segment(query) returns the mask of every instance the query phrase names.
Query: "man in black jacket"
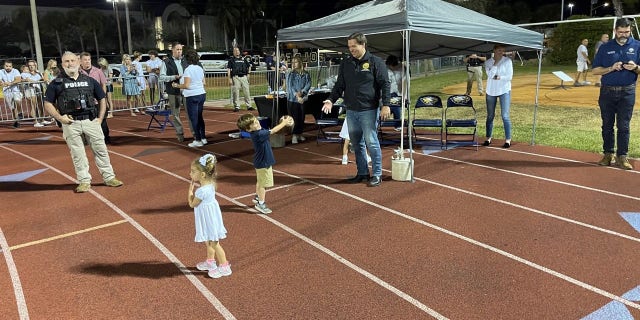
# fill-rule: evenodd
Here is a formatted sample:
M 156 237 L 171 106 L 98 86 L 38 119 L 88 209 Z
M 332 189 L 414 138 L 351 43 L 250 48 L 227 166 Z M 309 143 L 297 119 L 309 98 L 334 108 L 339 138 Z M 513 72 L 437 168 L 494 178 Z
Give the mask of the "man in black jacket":
M 159 80 L 160 81 L 165 83 L 164 87 L 166 92 L 168 95 L 168 102 L 172 109 L 172 122 L 176 131 L 177 138 L 179 142 L 184 142 L 184 131 L 180 116 L 181 106 L 185 105 L 184 98 L 181 94 L 180 89 L 172 88 L 172 83 L 178 83 L 182 75 L 188 64 L 182 56 L 183 46 L 178 42 L 174 42 L 172 45 L 172 56 L 166 58 L 161 66 Z M 193 133 L 191 122 L 187 119 L 188 123 Z
M 343 60 L 340 65 L 337 81 L 328 100 L 324 101 L 323 112 L 330 113 L 334 102 L 342 96 L 346 110 L 346 119 L 349 130 L 349 136 L 355 151 L 357 168 L 357 175 L 347 180 L 348 183 L 357 183 L 368 180 L 368 186 L 373 187 L 380 185 L 382 172 L 382 162 L 381 149 L 377 135 L 377 125 L 378 115 L 383 121 L 390 116 L 390 85 L 387 68 L 384 61 L 380 58 L 369 53 L 366 49 L 366 37 L 361 33 L 354 33 L 348 37 L 348 46 L 351 56 Z M 370 179 L 366 155 L 367 148 L 372 160 L 372 175 Z

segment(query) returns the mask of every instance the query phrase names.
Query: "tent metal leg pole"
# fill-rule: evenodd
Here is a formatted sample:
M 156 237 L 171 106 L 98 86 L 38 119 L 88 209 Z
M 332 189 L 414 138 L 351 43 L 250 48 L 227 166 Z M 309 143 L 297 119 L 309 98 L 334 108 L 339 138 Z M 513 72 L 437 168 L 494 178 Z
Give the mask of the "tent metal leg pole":
M 541 77 L 541 69 L 542 59 L 543 53 L 542 55 L 542 50 L 538 50 L 538 69 L 536 87 L 535 101 L 534 108 L 533 120 L 532 131 L 531 145 L 535 145 L 535 138 L 536 128 L 537 118 L 537 114 L 539 99 L 539 93 Z

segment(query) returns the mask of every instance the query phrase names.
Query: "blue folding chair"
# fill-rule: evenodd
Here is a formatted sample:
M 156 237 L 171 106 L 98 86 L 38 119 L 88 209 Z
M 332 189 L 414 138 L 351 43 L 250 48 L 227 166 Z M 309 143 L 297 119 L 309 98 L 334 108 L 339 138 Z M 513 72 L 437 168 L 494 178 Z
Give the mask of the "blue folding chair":
M 151 116 L 151 118 L 147 129 L 149 132 L 150 128 L 158 128 L 162 133 L 168 124 L 173 127 L 173 122 L 169 119 L 172 113 L 170 108 L 168 108 L 168 99 L 160 99 L 157 104 L 146 108 L 145 111 L 146 114 Z M 157 125 L 152 125 L 155 123 Z M 163 119 L 160 117 L 164 117 Z
M 418 98 L 415 107 L 414 107 L 412 124 L 414 140 L 417 145 L 427 145 L 438 146 L 442 149 L 444 145 L 443 128 L 443 106 L 441 98 L 435 95 L 423 95 Z
M 462 145 L 468 145 L 475 146 L 478 150 L 477 137 L 477 115 L 476 110 L 473 105 L 473 101 L 471 97 L 467 95 L 452 95 L 447 100 L 447 106 L 444 111 L 445 135 L 445 148 L 447 148 L 449 144 Z

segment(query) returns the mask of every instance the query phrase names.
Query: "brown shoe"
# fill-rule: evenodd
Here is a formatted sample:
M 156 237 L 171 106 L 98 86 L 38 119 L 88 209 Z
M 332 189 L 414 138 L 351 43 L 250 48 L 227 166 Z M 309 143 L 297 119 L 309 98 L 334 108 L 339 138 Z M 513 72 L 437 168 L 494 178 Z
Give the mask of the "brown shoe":
M 107 181 L 105 181 L 105 185 L 109 186 L 110 187 L 118 187 L 123 185 L 123 182 L 114 177 L 114 178 L 111 179 Z
M 89 183 L 81 183 L 76 187 L 75 192 L 78 193 L 83 193 L 88 192 L 91 188 L 91 184 Z
M 612 154 L 614 153 L 605 153 L 603 157 L 598 163 L 598 165 L 603 166 L 610 166 L 613 161 L 615 161 L 615 156 Z
M 633 167 L 628 160 L 627 156 L 619 156 L 617 159 L 616 163 L 619 168 L 625 170 L 632 170 L 633 168 Z

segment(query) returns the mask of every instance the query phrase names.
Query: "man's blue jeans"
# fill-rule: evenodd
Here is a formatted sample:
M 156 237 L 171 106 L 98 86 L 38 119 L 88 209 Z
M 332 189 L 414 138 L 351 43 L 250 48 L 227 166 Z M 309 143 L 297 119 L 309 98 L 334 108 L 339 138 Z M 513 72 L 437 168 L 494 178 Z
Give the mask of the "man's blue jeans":
M 186 107 L 189 118 L 193 128 L 193 132 L 194 140 L 200 140 L 205 139 L 205 127 L 203 117 L 203 105 L 207 94 L 202 94 L 200 95 L 186 97 Z
M 600 94 L 598 102 L 600 107 L 602 122 L 603 151 L 606 153 L 614 153 L 615 148 L 614 133 L 614 123 L 617 128 L 617 148 L 616 155 L 621 156 L 626 156 L 628 152 L 630 133 L 630 121 L 632 116 L 635 100 L 635 91 L 636 89 L 634 85 L 623 87 L 618 87 L 602 86 L 600 89 Z
M 354 111 L 348 109 L 346 113 L 347 124 L 349 129 L 350 140 L 354 149 L 356 158 L 357 170 L 357 175 L 369 175 L 368 164 L 366 154 L 367 149 L 372 160 L 372 175 L 380 177 L 382 174 L 382 161 L 381 150 L 377 134 L 377 120 L 379 116 L 379 110 L 375 109 L 362 111 Z
M 487 119 L 486 120 L 486 137 L 491 139 L 493 130 L 493 123 L 495 115 L 496 104 L 498 99 L 500 100 L 501 115 L 504 127 L 505 133 L 505 139 L 510 141 L 511 137 L 511 131 L 510 108 L 510 91 L 506 93 L 499 96 L 492 96 L 487 94 L 486 97 Z

